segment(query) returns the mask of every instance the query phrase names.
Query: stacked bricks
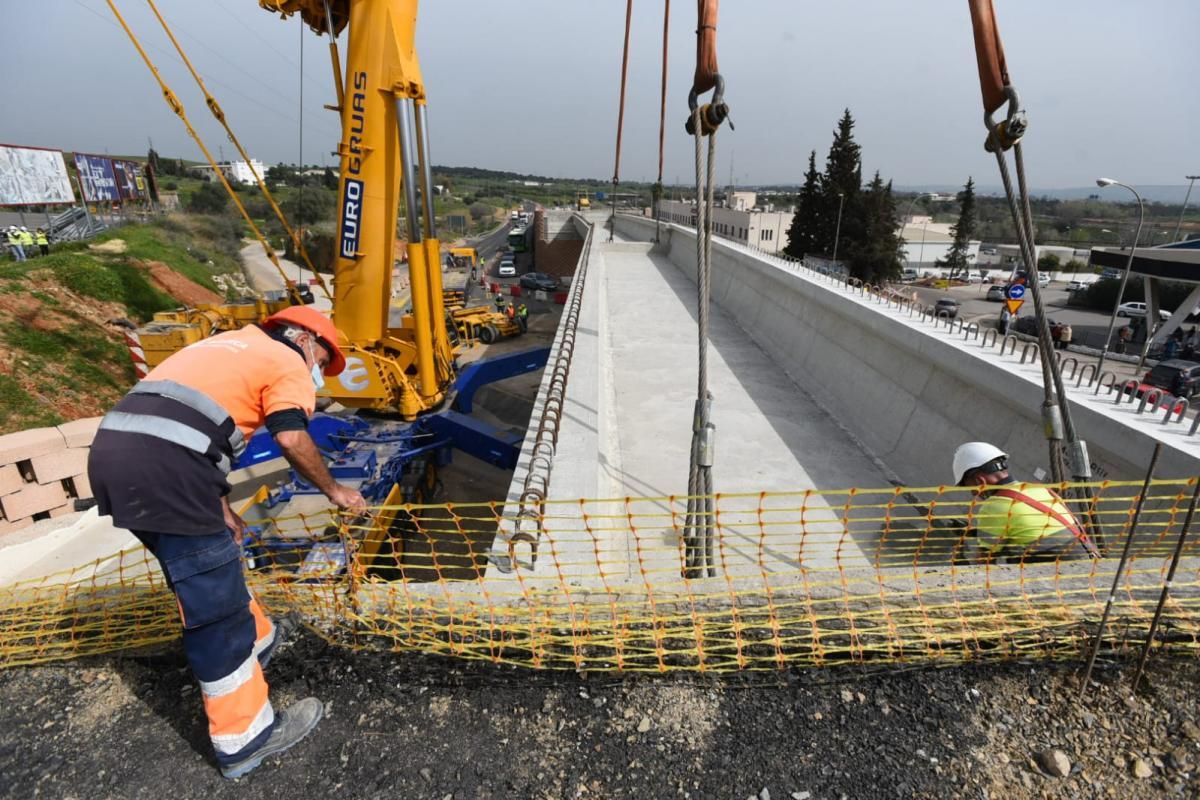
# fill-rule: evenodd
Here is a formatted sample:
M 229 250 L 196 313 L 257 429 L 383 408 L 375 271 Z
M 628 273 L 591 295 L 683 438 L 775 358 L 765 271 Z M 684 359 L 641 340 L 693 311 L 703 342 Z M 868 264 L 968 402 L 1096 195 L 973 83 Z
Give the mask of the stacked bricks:
M 20 529 L 38 520 L 60 516 L 73 510 L 73 500 L 92 498 L 92 492 L 87 476 L 87 461 L 89 449 L 100 421 L 100 417 L 74 421 L 60 426 L 33 429 L 0 436 L 0 535 Z

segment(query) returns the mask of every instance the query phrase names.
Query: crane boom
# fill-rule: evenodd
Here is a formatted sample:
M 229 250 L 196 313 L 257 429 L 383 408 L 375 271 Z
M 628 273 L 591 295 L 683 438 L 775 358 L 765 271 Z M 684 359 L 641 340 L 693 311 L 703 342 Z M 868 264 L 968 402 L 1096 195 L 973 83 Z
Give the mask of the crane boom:
M 341 160 L 335 266 L 334 319 L 347 340 L 348 368 L 328 388 L 330 396 L 347 406 L 397 410 L 408 419 L 440 405 L 453 379 L 453 358 L 445 323 L 440 264 L 440 247 L 434 227 L 425 88 L 414 44 L 418 0 L 259 0 L 260 7 L 286 15 L 297 13 L 316 33 L 335 33 L 349 27 L 345 77 L 338 75 L 342 134 L 337 150 Z M 397 329 L 389 326 L 393 254 L 401 192 L 403 191 L 412 310 Z

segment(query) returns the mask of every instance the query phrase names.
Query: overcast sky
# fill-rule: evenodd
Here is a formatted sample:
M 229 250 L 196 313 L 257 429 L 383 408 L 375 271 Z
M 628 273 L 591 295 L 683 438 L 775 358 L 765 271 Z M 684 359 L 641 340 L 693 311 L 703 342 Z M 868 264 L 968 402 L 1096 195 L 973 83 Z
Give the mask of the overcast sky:
M 841 109 L 852 109 L 867 175 L 877 169 L 898 185 L 996 183 L 995 159 L 983 151 L 984 129 L 967 5 L 963 0 L 727 0 L 719 21 L 719 56 L 736 131 L 721 130 L 718 173 L 739 183 L 780 183 L 800 180 L 811 148 L 822 163 Z M 1025 153 L 1031 184 L 1039 188 L 1083 186 L 1102 174 L 1135 184 L 1183 184 L 1182 175 L 1200 173 L 1200 104 L 1198 97 L 1200 4 L 1197 0 L 996 0 L 1010 72 L 1031 118 Z M 421 5 L 416 41 L 428 90 L 434 162 L 565 177 L 612 178 L 625 4 L 619 0 L 425 0 Z M 201 157 L 102 0 L 3 0 L 5 38 L 0 50 L 0 142 L 115 154 L 143 154 L 151 137 L 160 154 Z M 299 161 L 300 118 L 304 118 L 304 162 L 336 164 L 337 116 L 321 107 L 335 98 L 325 39 L 259 9 L 256 0 L 158 0 L 160 8 L 253 156 L 269 163 Z M 653 181 L 656 170 L 663 0 L 635 0 L 621 176 Z M 694 60 L 695 2 L 677 0 L 672 6 L 665 181 L 693 181 L 692 144 L 682 129 Z M 143 0 L 117 0 L 214 153 L 234 154 Z

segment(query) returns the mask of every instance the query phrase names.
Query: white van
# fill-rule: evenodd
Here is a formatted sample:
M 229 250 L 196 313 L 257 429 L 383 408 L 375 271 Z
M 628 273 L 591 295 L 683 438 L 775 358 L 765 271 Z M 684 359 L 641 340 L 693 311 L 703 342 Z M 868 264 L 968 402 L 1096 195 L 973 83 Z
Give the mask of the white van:
M 512 277 L 516 276 L 517 272 L 514 258 L 512 254 L 504 254 L 500 260 L 497 274 L 501 277 Z

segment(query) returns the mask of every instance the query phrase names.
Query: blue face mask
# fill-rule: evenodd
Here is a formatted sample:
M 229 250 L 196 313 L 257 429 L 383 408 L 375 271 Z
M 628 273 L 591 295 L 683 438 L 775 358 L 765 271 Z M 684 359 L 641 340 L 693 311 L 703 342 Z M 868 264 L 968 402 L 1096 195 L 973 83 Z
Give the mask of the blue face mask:
M 310 343 L 310 355 L 313 361 L 313 365 L 311 369 L 311 378 L 316 390 L 320 391 L 325 384 L 321 368 Z

